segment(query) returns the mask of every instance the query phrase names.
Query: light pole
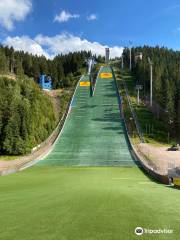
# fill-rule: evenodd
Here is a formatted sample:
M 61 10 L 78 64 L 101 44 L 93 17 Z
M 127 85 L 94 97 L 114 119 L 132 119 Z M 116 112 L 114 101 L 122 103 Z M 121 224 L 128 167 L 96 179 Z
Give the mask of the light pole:
M 121 67 L 123 71 L 124 68 L 124 60 L 123 55 L 122 53 L 121 62 Z
M 144 89 L 143 88 L 143 86 L 141 85 L 136 85 L 137 95 L 137 103 L 139 106 L 140 100 L 140 90 Z
M 139 92 L 139 88 L 137 91 L 137 100 L 138 106 L 140 101 Z
M 130 132 L 134 139 L 134 137 L 133 124 L 133 118 L 131 116 L 129 120 L 130 120 Z
M 132 69 L 132 50 L 130 45 L 130 67 L 129 68 L 131 72 Z
M 129 44 L 130 48 L 129 46 L 130 56 L 130 64 L 129 68 L 131 72 L 132 68 L 132 42 L 130 40 L 129 42 L 130 46 Z
M 150 67 L 150 105 L 152 108 L 153 102 L 153 64 L 150 58 L 148 56 L 148 60 Z
M 168 123 L 169 125 L 168 138 L 168 145 L 170 143 L 170 139 L 171 125 L 175 122 L 172 120 L 170 118 Z

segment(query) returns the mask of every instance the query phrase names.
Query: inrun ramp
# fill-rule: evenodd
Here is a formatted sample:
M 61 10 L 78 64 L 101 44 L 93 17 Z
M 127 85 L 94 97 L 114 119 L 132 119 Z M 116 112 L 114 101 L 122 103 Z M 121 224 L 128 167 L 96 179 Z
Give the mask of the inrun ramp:
M 119 108 L 119 104 L 120 104 L 115 80 L 112 71 L 110 67 L 102 67 L 98 76 L 93 98 L 90 96 L 89 77 L 87 76 L 82 77 L 75 92 L 74 98 L 72 102 L 68 116 L 63 129 L 50 154 L 43 160 L 39 162 L 39 164 L 48 165 L 76 166 L 133 166 L 135 163 L 130 153 L 129 146 L 123 121 Z

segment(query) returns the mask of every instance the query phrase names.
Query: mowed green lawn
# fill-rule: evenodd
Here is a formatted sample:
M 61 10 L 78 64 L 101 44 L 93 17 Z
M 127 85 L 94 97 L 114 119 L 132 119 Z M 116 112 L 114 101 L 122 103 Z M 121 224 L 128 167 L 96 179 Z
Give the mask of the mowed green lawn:
M 22 172 L 0 178 L 0 239 L 5 240 L 114 240 L 153 239 L 169 239 L 176 240 L 180 239 L 180 191 L 157 183 L 153 182 L 147 177 L 136 167 L 129 168 L 97 167 L 79 167 L 71 168 L 37 166 Z M 162 228 L 169 228 L 174 230 L 173 235 L 146 235 L 139 237 L 134 234 L 134 229 L 138 226 L 155 229 Z

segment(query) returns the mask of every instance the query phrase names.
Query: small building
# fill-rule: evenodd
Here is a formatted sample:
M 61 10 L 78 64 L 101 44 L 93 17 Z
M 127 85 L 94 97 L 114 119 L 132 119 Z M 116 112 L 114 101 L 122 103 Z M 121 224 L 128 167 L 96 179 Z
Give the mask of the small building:
M 52 80 L 50 76 L 44 75 L 40 75 L 39 82 L 40 85 L 42 89 L 47 90 L 52 90 Z

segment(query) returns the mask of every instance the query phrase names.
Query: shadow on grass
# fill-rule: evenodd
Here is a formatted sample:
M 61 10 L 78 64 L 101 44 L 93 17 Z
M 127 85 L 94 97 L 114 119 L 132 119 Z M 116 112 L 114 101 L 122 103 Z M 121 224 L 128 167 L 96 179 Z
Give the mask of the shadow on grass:
M 166 186 L 166 185 L 162 183 L 154 177 L 146 170 L 145 170 L 141 164 L 140 162 L 138 165 L 137 165 L 139 169 L 144 175 L 145 176 L 152 182 L 153 182 L 159 185 Z
M 104 117 L 102 118 L 96 118 L 92 119 L 93 121 L 104 122 L 111 122 L 109 123 L 119 122 L 120 124 L 120 117 L 119 112 L 117 113 L 113 113 L 109 111 L 109 113 L 106 112 L 107 108 L 104 112 Z
M 117 94 L 116 93 L 114 94 L 106 94 L 103 96 L 110 98 L 117 98 Z M 114 88 L 114 90 L 115 90 L 115 89 Z
M 97 105 L 85 105 L 81 107 L 78 108 L 81 109 L 93 109 L 97 107 Z
M 124 131 L 123 131 L 122 127 L 105 127 L 101 129 L 106 130 L 114 131 L 117 133 L 115 134 L 124 135 Z

